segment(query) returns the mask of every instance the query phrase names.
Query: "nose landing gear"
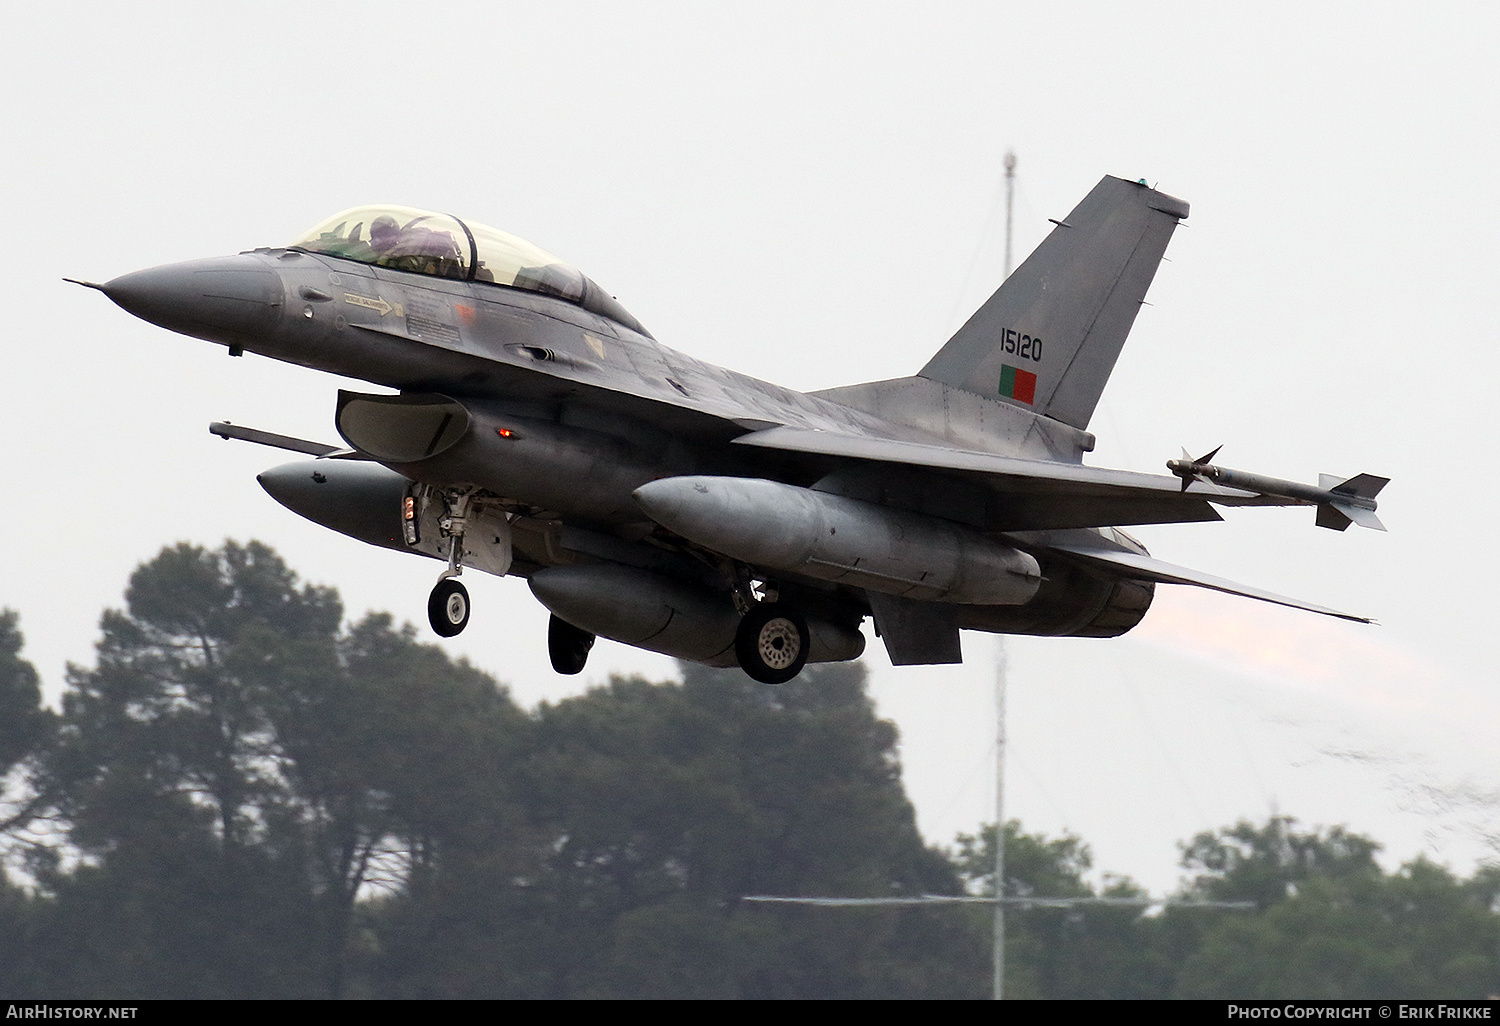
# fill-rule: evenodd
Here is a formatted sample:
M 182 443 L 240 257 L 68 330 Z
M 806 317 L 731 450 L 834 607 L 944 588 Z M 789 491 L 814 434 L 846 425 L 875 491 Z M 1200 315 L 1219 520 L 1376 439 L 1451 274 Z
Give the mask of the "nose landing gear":
M 469 620 L 471 606 L 467 590 L 456 578 L 462 573 L 463 545 L 467 510 L 472 492 L 460 490 L 445 499 L 445 512 L 439 521 L 441 530 L 448 540 L 448 567 L 441 575 L 429 597 L 428 612 L 430 625 L 435 633 L 444 638 L 456 636 L 463 631 Z
M 428 601 L 428 614 L 431 627 L 440 637 L 454 637 L 463 631 L 468 622 L 470 614 L 470 600 L 466 589 L 457 579 L 443 577 L 434 588 Z

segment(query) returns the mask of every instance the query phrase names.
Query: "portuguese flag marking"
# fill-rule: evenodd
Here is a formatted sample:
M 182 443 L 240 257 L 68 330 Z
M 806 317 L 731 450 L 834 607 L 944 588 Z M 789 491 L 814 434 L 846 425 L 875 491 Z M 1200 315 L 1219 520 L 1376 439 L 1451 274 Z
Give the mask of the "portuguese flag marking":
M 1037 377 L 1035 373 L 1003 363 L 999 383 L 999 393 L 1001 397 L 1010 398 L 1029 405 L 1034 403 L 1035 392 Z

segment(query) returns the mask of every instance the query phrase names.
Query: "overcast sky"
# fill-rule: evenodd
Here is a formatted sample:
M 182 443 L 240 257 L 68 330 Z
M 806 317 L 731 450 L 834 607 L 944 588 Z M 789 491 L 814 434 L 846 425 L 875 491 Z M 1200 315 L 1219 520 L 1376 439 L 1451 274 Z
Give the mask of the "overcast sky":
M 1424 852 L 1466 873 L 1500 836 L 1498 481 L 1490 448 L 1500 375 L 1497 347 L 1497 16 L 1490 4 L 491 4 L 28 4 L 9 10 L 0 82 L 9 263 L 0 284 L 6 318 L 0 416 L 10 487 L 0 550 L 0 605 L 19 609 L 29 656 L 57 694 L 67 661 L 89 662 L 101 608 L 118 603 L 129 571 L 170 542 L 260 538 L 308 579 L 340 588 L 352 616 L 374 607 L 422 624 L 433 564 L 361 545 L 300 520 L 263 495 L 253 478 L 280 454 L 206 434 L 215 418 L 328 441 L 337 379 L 165 333 L 60 278 L 104 279 L 155 264 L 285 243 L 339 208 L 380 201 L 446 210 L 519 234 L 585 270 L 673 348 L 801 390 L 914 373 L 1001 280 L 1003 156 L 1019 154 L 1015 245 L 1021 257 L 1105 174 L 1144 179 L 1191 203 L 1094 420 L 1094 464 L 1160 473 L 1182 445 L 1239 468 L 1315 482 L 1318 472 L 1391 476 L 1380 510 L 1390 533 L 1315 530 L 1311 510 L 1228 510 L 1226 522 L 1138 530 L 1155 556 L 1381 620 L 1371 628 L 1188 589 L 1161 588 L 1147 621 L 1122 640 L 1011 639 L 1009 810 L 1033 830 L 1074 830 L 1093 845 L 1098 865 L 1166 890 L 1176 883 L 1176 840 L 1275 809 L 1311 824 L 1345 823 L 1386 843 L 1392 862 Z M 908 786 L 928 839 L 941 843 L 989 818 L 994 639 L 966 633 L 963 668 L 890 668 L 877 641 L 868 655 L 881 711 L 900 725 Z M 567 696 L 618 671 L 668 676 L 671 660 L 601 641 L 583 678 L 557 678 L 546 665 L 544 613 L 522 581 L 473 575 L 474 621 L 448 648 L 507 680 L 523 703 Z

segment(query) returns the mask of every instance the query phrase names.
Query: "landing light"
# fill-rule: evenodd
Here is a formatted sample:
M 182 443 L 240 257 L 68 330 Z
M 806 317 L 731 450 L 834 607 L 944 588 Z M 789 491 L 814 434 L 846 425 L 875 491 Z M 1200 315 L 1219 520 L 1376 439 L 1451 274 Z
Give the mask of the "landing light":
M 404 497 L 402 506 L 403 536 L 405 543 L 409 546 L 415 546 L 419 540 L 419 527 L 416 514 L 416 501 L 415 496 L 409 494 Z

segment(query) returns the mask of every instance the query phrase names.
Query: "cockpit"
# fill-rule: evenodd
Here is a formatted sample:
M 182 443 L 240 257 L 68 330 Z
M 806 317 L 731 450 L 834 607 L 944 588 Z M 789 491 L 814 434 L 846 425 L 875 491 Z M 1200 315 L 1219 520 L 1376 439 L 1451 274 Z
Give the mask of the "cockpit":
M 445 214 L 405 207 L 380 205 L 356 207 L 339 213 L 314 227 L 289 247 L 397 270 L 455 280 L 494 284 L 561 298 L 646 335 L 645 329 L 606 292 L 572 266 L 524 240 L 504 232 Z

